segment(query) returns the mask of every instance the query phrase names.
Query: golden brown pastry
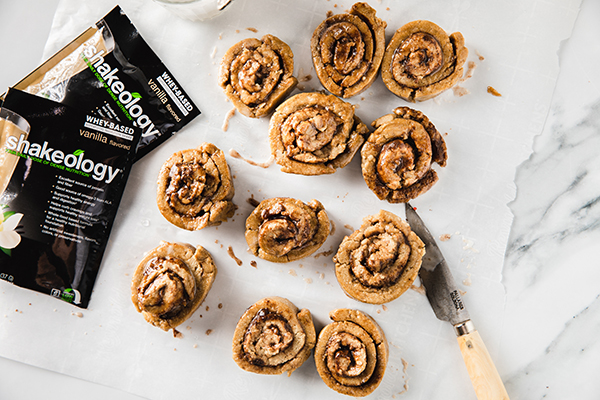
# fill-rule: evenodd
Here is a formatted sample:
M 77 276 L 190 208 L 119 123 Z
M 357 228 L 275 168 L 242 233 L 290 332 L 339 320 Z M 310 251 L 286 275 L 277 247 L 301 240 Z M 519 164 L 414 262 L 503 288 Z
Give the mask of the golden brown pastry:
M 219 83 L 238 111 L 245 116 L 256 118 L 267 115 L 292 91 L 297 84 L 297 79 L 292 75 L 294 69 L 293 54 L 289 46 L 278 38 L 272 35 L 264 35 L 261 40 L 253 38 L 245 39 L 232 46 L 223 57 L 220 68 Z
M 159 246 L 151 251 L 140 261 L 134 273 L 131 286 L 132 294 L 132 300 L 137 310 L 141 312 L 147 322 L 164 330 L 174 329 L 192 315 L 206 297 L 217 274 L 217 269 L 209 252 L 200 246 L 194 247 L 188 244 L 162 242 Z
M 245 237 L 251 252 L 258 257 L 269 261 L 282 263 L 301 259 L 315 252 L 326 240 L 330 231 L 330 221 L 323 206 L 318 200 L 313 200 L 307 204 L 295 199 L 284 197 L 277 197 L 262 201 L 254 210 L 246 221 Z
M 418 20 L 406 24 L 398 29 L 388 44 L 382 61 L 381 72 L 383 81 L 391 92 L 408 101 L 413 102 L 427 100 L 454 86 L 463 75 L 463 67 L 468 55 L 468 50 L 465 46 L 463 36 L 459 31 L 449 35 L 441 28 L 432 22 L 424 20 Z
M 210 226 L 218 225 L 234 215 L 236 207 L 232 201 L 234 194 L 234 187 L 229 168 L 225 159 L 224 153 L 211 143 L 203 143 L 198 148 L 179 151 L 172 155 L 163 165 L 159 173 L 157 191 L 157 202 L 159 210 L 168 221 L 181 228 L 189 230 L 197 230 Z
M 353 5 L 349 13 L 340 14 L 332 16 L 323 21 L 314 31 L 311 40 L 311 50 L 313 62 L 318 78 L 325 88 L 333 94 L 345 98 L 351 97 L 360 93 L 371 86 L 377 75 L 382 61 L 385 49 L 385 32 L 386 22 L 376 17 L 376 11 L 366 3 L 360 2 Z
M 345 309 L 339 309 L 331 312 L 330 317 L 334 322 L 324 327 L 319 334 L 315 351 L 314 357 L 318 373 L 326 384 L 332 389 L 340 393 L 356 397 L 362 397 L 372 393 L 376 389 L 383 379 L 389 356 L 389 348 L 384 332 L 374 319 L 367 314 L 357 310 Z
M 373 304 L 381 304 L 389 302 L 397 298 L 411 286 L 415 279 L 421 266 L 422 258 L 425 253 L 425 246 L 421 240 L 410 228 L 409 224 L 391 212 L 381 210 L 378 214 L 364 218 L 361 227 L 343 239 L 334 258 L 336 277 L 341 287 L 348 296 L 362 302 Z
M 283 172 L 306 175 L 317 175 L 334 173 L 337 168 L 342 168 L 349 163 L 364 141 L 369 130 L 354 113 L 354 107 L 350 104 L 333 95 L 328 95 L 321 93 L 313 92 L 294 95 L 278 106 L 270 121 L 269 133 L 271 152 Z
M 315 345 L 316 339 L 316 334 L 311 315 L 308 309 L 299 310 L 296 306 L 287 299 L 279 297 L 267 297 L 250 306 L 241 317 L 235 329 L 233 340 L 233 359 L 243 370 L 260 374 L 281 374 L 286 371 L 289 375 L 306 361 Z
M 386 200 L 391 203 L 399 203 L 406 202 L 429 190 L 438 181 L 438 176 L 431 164 L 436 163 L 443 167 L 446 165 L 447 154 L 445 141 L 435 127 L 423 113 L 407 107 L 398 107 L 392 113 L 375 120 L 372 124 L 376 129 L 370 136 L 361 150 L 362 162 L 361 166 L 364 179 L 368 186 L 377 196 L 381 200 Z

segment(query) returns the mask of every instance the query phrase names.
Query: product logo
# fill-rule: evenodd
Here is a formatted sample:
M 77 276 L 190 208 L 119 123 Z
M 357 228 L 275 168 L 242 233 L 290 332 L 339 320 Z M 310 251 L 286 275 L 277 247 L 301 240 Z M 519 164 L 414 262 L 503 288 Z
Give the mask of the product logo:
M 51 296 L 55 297 L 67 302 L 77 304 L 81 304 L 81 296 L 80 292 L 76 289 L 68 288 L 63 291 L 59 289 L 55 288 L 51 290 Z
M 128 119 L 134 121 L 134 124 L 143 130 L 142 135 L 144 137 L 154 135 L 160 133 L 148 116 L 144 112 L 142 106 L 138 103 L 142 98 L 141 94 L 127 91 L 124 84 L 119 78 L 117 74 L 119 68 L 112 68 L 109 64 L 105 62 L 103 55 L 105 51 L 103 50 L 98 51 L 94 46 L 89 46 L 82 52 L 81 56 L 90 69 L 104 86 L 109 94 Z
M 0 250 L 10 256 L 11 254 L 11 250 L 18 246 L 21 241 L 21 236 L 15 231 L 21 220 L 23 214 L 12 211 L 5 211 L 0 214 Z M 0 208 L 5 209 L 9 206 L 1 204 Z
M 104 181 L 109 185 L 121 170 L 102 163 L 95 163 L 93 160 L 84 158 L 86 152 L 82 149 L 77 149 L 73 153 L 67 154 L 60 150 L 51 148 L 45 140 L 43 144 L 35 143 L 31 143 L 25 139 L 25 135 L 22 134 L 18 139 L 16 136 L 9 136 L 6 141 L 6 152 L 20 157 L 29 158 L 36 162 L 73 173 L 87 177 L 91 177 L 97 181 Z

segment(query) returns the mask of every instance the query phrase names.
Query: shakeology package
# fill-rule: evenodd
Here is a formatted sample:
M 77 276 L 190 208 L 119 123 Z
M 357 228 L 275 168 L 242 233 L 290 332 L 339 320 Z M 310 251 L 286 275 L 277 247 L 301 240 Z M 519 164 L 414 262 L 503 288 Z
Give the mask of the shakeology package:
M 175 78 L 145 41 L 118 5 L 102 19 L 54 55 L 13 87 L 27 92 L 78 108 L 94 115 L 137 126 L 143 131 L 137 150 L 136 159 L 141 158 L 166 140 L 201 113 Z
M 6 95 L 0 114 L 0 278 L 18 286 L 49 294 L 83 308 L 87 308 L 109 235 L 142 132 L 142 128 L 106 119 L 70 106 L 12 89 Z

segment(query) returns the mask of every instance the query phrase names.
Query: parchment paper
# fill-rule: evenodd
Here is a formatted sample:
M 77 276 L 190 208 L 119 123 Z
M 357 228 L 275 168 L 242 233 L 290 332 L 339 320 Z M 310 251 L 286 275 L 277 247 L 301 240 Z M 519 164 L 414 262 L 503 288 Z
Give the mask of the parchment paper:
M 279 295 L 312 312 L 318 330 L 329 322 L 328 311 L 343 307 L 360 309 L 372 315 L 382 326 L 390 343 L 390 360 L 383 383 L 369 398 L 440 399 L 462 399 L 475 397 L 450 324 L 437 321 L 423 293 L 412 289 L 384 307 L 362 304 L 345 296 L 335 278 L 331 257 L 320 253 L 336 249 L 343 237 L 360 226 L 362 218 L 384 208 L 404 217 L 403 206 L 380 201 L 367 187 L 361 175 L 359 156 L 344 169 L 328 176 L 310 177 L 283 174 L 276 164 L 264 169 L 226 155 L 234 177 L 236 217 L 219 227 L 190 232 L 174 227 L 161 216 L 155 202 L 155 183 L 160 166 L 173 152 L 211 141 L 227 153 L 232 149 L 259 163 L 269 160 L 268 119 L 254 120 L 235 113 L 224 132 L 225 115 L 233 108 L 217 85 L 218 65 L 227 48 L 245 38 L 273 34 L 288 43 L 294 52 L 296 76 L 302 81 L 296 92 L 322 89 L 312 67 L 309 43 L 312 32 L 331 10 L 335 15 L 352 7 L 352 1 L 235 0 L 221 16 L 203 23 L 181 20 L 151 1 L 124 0 L 119 3 L 141 33 L 199 106 L 203 114 L 155 151 L 136 163 L 129 179 L 89 308 L 85 311 L 52 298 L 0 282 L 0 356 L 129 391 L 151 399 L 194 398 L 346 398 L 327 388 L 318 375 L 312 358 L 290 376 L 258 376 L 241 370 L 231 359 L 231 341 L 235 325 L 246 308 L 264 296 Z M 515 167 L 529 155 L 533 139 L 543 128 L 559 68 L 557 52 L 561 41 L 569 37 L 581 1 L 401 1 L 369 1 L 387 23 L 387 40 L 402 25 L 416 19 L 429 19 L 449 32 L 462 31 L 470 52 L 468 60 L 477 64 L 472 77 L 459 85 L 469 93 L 459 97 L 452 90 L 429 102 L 411 105 L 391 94 L 379 79 L 368 91 L 348 100 L 357 106 L 357 114 L 366 124 L 404 104 L 425 112 L 446 139 L 449 157 L 447 168 L 436 168 L 441 180 L 429 191 L 412 202 L 434 235 L 451 234 L 450 241 L 439 241 L 473 319 L 502 375 L 502 354 L 497 351 L 504 314 L 502 275 L 504 252 L 512 220 L 507 204 L 515 197 Z M 163 240 L 200 244 L 212 253 L 219 271 L 214 285 L 201 309 L 180 327 L 184 337 L 176 338 L 146 323 L 130 301 L 130 275 L 143 254 Z M 255 258 L 248 252 L 243 233 L 245 220 L 252 210 L 247 198 L 262 199 L 284 195 L 308 201 L 314 198 L 323 203 L 336 229 L 316 255 L 288 264 L 274 264 Z M 117 5 L 105 0 L 89 2 L 62 0 L 44 53 L 47 58 Z M 486 91 L 490 85 L 503 95 L 497 98 Z M 229 248 L 243 262 L 239 266 L 228 253 Z

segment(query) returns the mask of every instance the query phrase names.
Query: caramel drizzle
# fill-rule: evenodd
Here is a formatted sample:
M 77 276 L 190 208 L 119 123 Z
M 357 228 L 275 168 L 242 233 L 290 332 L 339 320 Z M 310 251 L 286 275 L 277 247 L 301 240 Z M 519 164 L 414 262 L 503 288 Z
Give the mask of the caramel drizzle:
M 230 149 L 229 151 L 229 155 L 235 158 L 240 159 L 246 162 L 251 165 L 256 166 L 263 168 L 268 168 L 272 165 L 274 161 L 274 157 L 272 155 L 267 162 L 259 163 L 244 157 L 238 152 L 234 149 Z

